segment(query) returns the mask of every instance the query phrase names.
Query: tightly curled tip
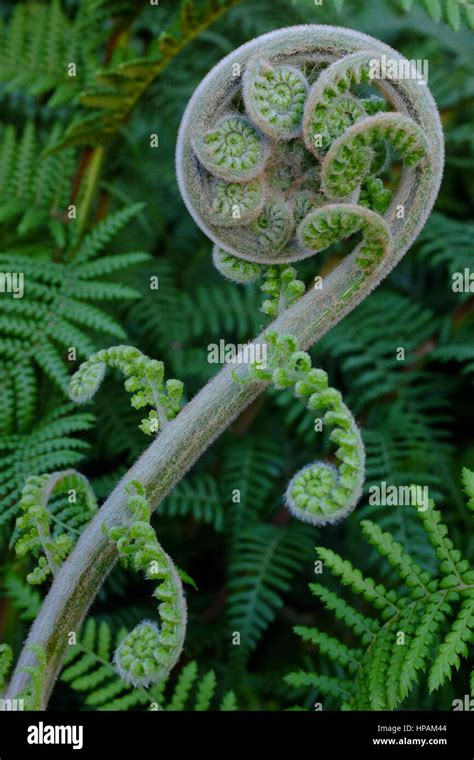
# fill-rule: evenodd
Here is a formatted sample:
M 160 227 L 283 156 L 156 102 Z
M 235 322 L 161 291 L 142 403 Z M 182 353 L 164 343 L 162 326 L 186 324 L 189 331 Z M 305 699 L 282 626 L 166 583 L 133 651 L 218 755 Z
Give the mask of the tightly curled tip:
M 160 645 L 160 630 L 157 624 L 151 621 L 143 621 L 126 635 L 115 652 L 114 657 L 114 662 L 117 672 L 123 680 L 137 687 L 147 687 L 159 680 L 159 674 L 165 675 L 165 671 L 160 665 L 158 657 Z
M 297 233 L 300 241 L 303 246 L 316 252 L 323 250 L 338 241 L 346 238 L 358 232 L 362 232 L 363 238 L 358 251 L 357 263 L 361 270 L 369 271 L 381 260 L 391 244 L 391 238 L 390 231 L 386 222 L 380 215 L 366 208 L 353 204 L 329 204 L 310 212 L 299 225 Z
M 338 28 L 311 25 L 282 29 L 249 42 L 222 61 L 206 76 L 185 112 L 178 142 L 177 165 L 182 194 L 195 220 L 218 247 L 242 260 L 263 265 L 280 265 L 312 257 L 315 247 L 302 244 L 298 226 L 315 210 L 336 203 L 351 203 L 389 218 L 394 237 L 392 245 L 381 244 L 385 257 L 397 258 L 414 239 L 431 208 L 441 177 L 443 146 L 439 116 L 427 87 L 420 88 L 418 78 L 412 79 L 406 59 L 374 38 Z M 391 162 L 401 159 L 408 170 L 416 166 L 416 171 L 405 171 L 397 187 L 397 172 L 388 173 Z M 394 76 L 385 72 L 383 58 L 391 55 L 398 67 Z M 398 205 L 403 205 L 409 230 L 391 213 Z M 360 269 L 369 274 L 373 254 L 358 257 Z M 264 312 L 274 313 L 274 304 L 265 303 Z M 354 292 L 366 281 L 360 278 Z M 328 49 L 333 60 L 328 66 Z
M 106 370 L 106 366 L 105 362 L 98 362 L 92 363 L 87 361 L 82 363 L 76 372 L 72 377 L 69 384 L 68 393 L 71 400 L 77 403 L 82 404 L 89 400 L 94 396 L 101 384 L 104 378 Z
M 273 66 L 266 61 L 253 60 L 246 68 L 243 80 L 243 94 L 247 112 L 250 117 L 266 135 L 274 139 L 289 140 L 299 135 L 303 113 L 308 91 L 308 85 L 303 73 L 297 67 L 287 66 Z
M 220 179 L 215 181 L 212 189 L 211 218 L 217 226 L 237 226 L 251 222 L 259 215 L 263 207 L 265 198 L 262 182 L 257 179 L 246 183 L 231 183 Z
M 277 254 L 285 245 L 288 241 L 294 229 L 294 219 L 291 207 L 283 198 L 279 197 L 269 198 L 261 214 L 255 221 L 251 223 L 250 228 L 257 238 L 259 248 L 265 253 L 270 252 Z
M 411 118 L 397 113 L 382 113 L 365 117 L 350 127 L 333 143 L 322 164 L 322 186 L 329 198 L 342 198 L 353 192 L 370 173 L 376 156 L 376 149 L 383 141 L 399 152 L 407 167 L 413 167 L 429 154 L 429 147 L 427 139 L 419 125 Z
M 262 172 L 268 156 L 269 148 L 263 136 L 247 118 L 237 114 L 229 114 L 218 120 L 214 128 L 207 131 L 204 135 L 196 137 L 194 144 L 194 149 L 198 158 L 211 175 L 230 181 L 241 182 L 258 177 Z
M 348 516 L 355 507 L 361 494 L 361 489 L 356 486 L 352 493 L 348 490 L 341 487 L 339 483 L 339 477 L 337 469 L 328 463 L 320 462 L 315 462 L 304 467 L 295 474 L 288 485 L 285 497 L 286 506 L 294 516 L 303 521 L 315 525 L 333 524 Z
M 213 251 L 213 263 L 217 270 L 226 278 L 239 284 L 247 284 L 255 281 L 261 276 L 262 268 L 260 265 L 242 260 L 225 251 L 215 244 Z
M 145 494 L 145 486 L 139 481 L 134 480 L 127 483 L 125 489 L 129 494 L 128 507 L 133 516 L 132 524 L 107 529 L 107 535 L 116 542 L 119 554 L 127 559 L 136 571 L 141 571 L 147 579 L 153 580 L 157 583 L 153 595 L 158 601 L 158 609 L 161 626 L 149 620 L 143 621 L 125 636 L 115 653 L 114 661 L 118 674 L 126 681 L 136 686 L 148 687 L 166 677 L 179 659 L 183 646 L 187 622 L 187 613 L 186 602 L 179 574 L 172 560 L 162 548 L 150 523 L 151 509 Z

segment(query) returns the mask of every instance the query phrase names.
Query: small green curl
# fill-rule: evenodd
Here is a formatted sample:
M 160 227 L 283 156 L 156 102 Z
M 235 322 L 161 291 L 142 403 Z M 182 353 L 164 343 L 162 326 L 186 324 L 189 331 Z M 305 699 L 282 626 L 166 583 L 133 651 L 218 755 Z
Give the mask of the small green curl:
M 307 399 L 308 408 L 317 411 L 322 418 L 323 424 L 333 428 L 329 439 L 338 446 L 335 454 L 338 464 L 334 466 L 324 462 L 316 462 L 303 468 L 290 480 L 285 497 L 286 505 L 297 518 L 315 525 L 334 523 L 347 516 L 354 508 L 361 496 L 364 477 L 365 452 L 359 430 L 351 413 L 342 400 L 340 392 L 328 386 L 328 376 L 323 370 L 313 368 L 309 354 L 300 350 L 296 338 L 290 335 L 273 332 L 266 333 L 265 338 L 268 348 L 265 365 L 256 363 L 250 365 L 247 376 L 243 379 L 235 377 L 238 382 L 270 381 L 279 389 L 293 388 L 296 397 Z
M 87 478 L 74 470 L 66 470 L 48 474 L 29 477 L 23 487 L 20 504 L 23 514 L 18 517 L 16 523 L 16 536 L 15 551 L 20 556 L 31 554 L 37 558 L 37 567 L 27 575 L 27 581 L 33 585 L 42 584 L 50 575 L 54 576 L 62 563 L 70 553 L 74 542 L 70 532 L 59 532 L 52 529 L 57 528 L 55 516 L 48 507 L 50 500 L 61 494 L 74 494 L 74 503 L 80 502 L 81 516 L 87 522 L 97 511 L 97 500 Z
M 146 687 L 165 678 L 177 662 L 181 654 L 184 642 L 187 620 L 187 608 L 180 576 L 172 560 L 163 550 L 150 523 L 151 511 L 143 484 L 134 480 L 127 484 L 126 490 L 130 495 L 128 507 L 133 516 L 133 524 L 104 528 L 106 535 L 116 543 L 119 554 L 138 572 L 144 572 L 146 578 L 158 582 L 153 595 L 159 602 L 158 610 L 161 622 L 161 627 L 152 621 L 143 621 L 124 638 L 115 652 L 114 660 L 117 671 L 122 679 L 136 686 Z
M 135 347 L 120 345 L 104 349 L 93 355 L 82 364 L 70 380 L 69 391 L 70 398 L 77 403 L 84 403 L 95 395 L 104 377 L 107 366 L 121 370 L 125 377 L 125 389 L 132 394 L 131 404 L 136 410 L 148 406 L 154 407 L 142 421 L 139 427 L 147 436 L 160 432 L 166 424 L 178 414 L 184 386 L 180 380 L 170 379 L 164 383 L 164 365 L 162 361 L 150 359 Z

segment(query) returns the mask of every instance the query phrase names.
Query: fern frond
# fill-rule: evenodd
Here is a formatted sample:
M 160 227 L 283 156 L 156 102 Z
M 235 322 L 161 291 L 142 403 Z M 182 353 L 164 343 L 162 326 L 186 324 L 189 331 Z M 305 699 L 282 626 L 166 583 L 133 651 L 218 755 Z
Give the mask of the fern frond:
M 418 566 L 389 533 L 384 533 L 374 522 L 362 521 L 363 531 L 378 553 L 396 568 L 404 584 L 391 591 L 365 576 L 348 561 L 328 549 L 318 549 L 324 568 L 328 569 L 356 594 L 361 596 L 381 611 L 378 618 L 369 619 L 320 584 L 312 584 L 312 590 L 335 615 L 361 639 L 361 646 L 354 648 L 312 627 L 297 626 L 294 630 L 303 640 L 316 646 L 347 673 L 337 688 L 325 690 L 345 709 L 364 709 L 381 710 L 394 709 L 404 702 L 422 676 L 427 676 L 429 692 L 437 689 L 451 676 L 453 668 L 460 669 L 461 659 L 468 656 L 468 646 L 472 641 L 474 622 L 474 571 L 468 569 L 468 563 L 454 547 L 439 514 L 431 501 L 427 510 L 417 512 L 423 527 L 434 546 L 440 562 L 439 573 L 431 575 Z M 292 687 L 315 686 L 324 694 L 324 685 L 319 674 L 299 672 L 290 674 L 285 680 Z M 343 687 L 351 696 L 343 696 Z
M 138 298 L 138 293 L 130 287 L 100 279 L 103 275 L 137 265 L 148 258 L 144 253 L 107 256 L 93 262 L 81 263 L 74 260 L 68 263 L 33 260 L 24 253 L 0 254 L 0 267 L 4 272 L 17 273 L 20 297 L 8 294 L 0 300 L 0 356 L 4 360 L 3 374 L 7 388 L 6 401 L 10 397 L 8 414 L 3 416 L 4 432 L 17 428 L 20 432 L 28 426 L 33 414 L 39 381 L 38 370 L 45 373 L 55 385 L 65 392 L 69 379 L 65 360 L 72 348 L 80 356 L 84 357 L 94 352 L 97 344 L 90 334 L 106 334 L 124 338 L 125 334 L 120 324 L 104 310 L 94 305 L 93 301 L 113 301 L 118 298 L 128 300 Z M 92 231 L 83 244 L 89 252 L 98 253 L 112 233 L 108 227 L 108 235 L 97 240 Z
M 23 90 L 34 96 L 39 96 L 49 93 L 48 108 L 57 107 L 75 98 L 90 75 L 93 68 L 91 44 L 91 36 L 87 35 L 81 27 L 80 13 L 76 23 L 68 19 L 62 9 L 60 0 L 53 0 L 50 4 L 32 3 L 27 5 L 19 4 L 15 7 L 8 21 L 1 30 L 0 47 L 0 81 L 4 83 L 8 92 Z M 75 72 L 67 71 L 71 64 L 75 64 Z M 18 61 L 23 62 L 20 68 Z
M 130 495 L 129 508 L 133 516 L 132 526 L 116 526 L 105 530 L 108 536 L 117 543 L 119 554 L 132 564 L 135 570 L 144 572 L 147 578 L 158 582 L 153 595 L 159 600 L 160 629 L 153 621 L 143 621 L 124 638 L 115 652 L 114 661 L 118 672 L 122 679 L 135 685 L 145 687 L 162 680 L 169 674 L 181 655 L 187 624 L 187 607 L 180 576 L 170 557 L 164 552 L 157 539 L 153 528 L 150 524 L 151 510 L 145 495 L 145 489 L 139 481 L 132 481 L 125 487 Z
M 441 644 L 436 658 L 431 667 L 428 682 L 429 690 L 433 691 L 439 688 L 450 675 L 453 668 L 459 669 L 461 657 L 468 657 L 468 643 L 472 642 L 474 623 L 474 591 L 472 587 L 467 592 L 468 597 L 463 603 L 449 633 Z
M 208 475 L 195 476 L 189 483 L 187 479 L 182 481 L 175 487 L 167 498 L 158 506 L 157 513 L 162 516 L 173 517 L 184 517 L 190 515 L 198 522 L 202 522 L 213 525 L 214 529 L 219 532 L 223 530 L 224 516 L 222 504 L 222 498 L 216 481 Z
M 80 144 L 93 145 L 102 144 L 110 140 L 113 136 L 128 119 L 137 102 L 174 58 L 203 31 L 218 20 L 226 12 L 241 0 L 223 0 L 217 4 L 214 0 L 209 0 L 201 8 L 190 9 L 195 5 L 185 0 L 181 0 L 179 16 L 170 27 L 162 31 L 158 38 L 150 47 L 145 57 L 123 61 L 98 73 L 93 84 L 81 94 L 80 103 L 92 111 L 81 118 L 72 122 L 63 137 L 57 145 L 57 149 Z
M 145 705 L 149 703 L 151 698 L 144 689 L 131 687 L 118 676 L 112 662 L 112 654 L 114 643 L 119 644 L 124 634 L 123 630 L 115 637 L 108 625 L 103 622 L 99 624 L 91 617 L 85 624 L 77 643 L 70 645 L 66 655 L 65 666 L 60 677 L 61 681 L 69 685 L 72 690 L 81 694 L 86 706 L 99 710 L 128 710 L 134 707 Z
M 217 677 L 212 669 L 200 677 L 196 661 L 192 660 L 183 667 L 180 673 L 175 686 L 168 698 L 163 692 L 158 699 L 158 704 L 160 709 L 173 712 L 190 711 L 205 711 L 218 709 L 214 705 L 217 686 Z M 237 701 L 233 691 L 229 691 L 222 696 L 218 710 L 223 711 L 234 711 L 238 709 Z
M 0 437 L 0 452 L 2 459 L 2 471 L 0 475 L 0 524 L 5 524 L 19 512 L 19 498 L 26 476 L 40 475 L 63 468 L 74 467 L 83 457 L 87 444 L 75 435 L 91 428 L 95 418 L 90 414 L 74 412 L 72 404 L 64 404 L 37 422 L 36 428 L 28 434 L 12 434 Z
M 103 380 L 107 366 L 120 370 L 125 377 L 125 389 L 132 394 L 131 405 L 136 409 L 151 406 L 148 416 L 141 421 L 140 429 L 147 435 L 160 432 L 167 423 L 179 413 L 181 398 L 183 391 L 183 383 L 175 379 L 169 379 L 164 383 L 164 367 L 163 362 L 151 359 L 136 348 L 129 346 L 113 346 L 90 356 L 87 361 L 82 363 L 71 379 L 69 385 L 69 397 L 77 403 L 84 403 L 94 396 Z
M 309 541 L 309 535 L 305 526 L 293 525 L 285 529 L 270 525 L 261 524 L 253 526 L 242 532 L 236 546 L 235 555 L 229 570 L 228 593 L 228 611 L 231 630 L 240 634 L 239 657 L 246 659 L 255 648 L 266 630 L 275 617 L 277 610 L 283 606 L 283 596 L 290 588 L 292 579 L 304 561 L 303 545 Z
M 62 520 L 48 508 L 50 499 L 57 495 L 66 492 L 71 503 L 76 504 L 79 497 L 79 504 L 73 512 L 77 509 L 81 511 L 81 520 L 86 522 L 91 519 L 97 508 L 97 501 L 87 478 L 74 470 L 65 470 L 41 476 L 30 476 L 23 487 L 20 503 L 23 514 L 17 518 L 15 532 L 16 536 L 15 547 L 16 553 L 21 556 L 32 554 L 37 560 L 37 566 L 27 576 L 27 581 L 33 585 L 42 583 L 51 575 L 55 575 L 61 564 L 69 554 L 74 542 L 67 524 L 62 521 L 70 514 L 71 509 L 66 516 L 63 509 L 61 513 Z M 53 534 L 51 525 L 53 520 L 60 523 L 61 530 Z M 62 531 L 63 525 L 67 531 Z
M 6 126 L 0 133 L 0 219 L 1 223 L 13 222 L 17 223 L 17 233 L 20 237 L 38 231 L 43 225 L 47 225 L 54 240 L 60 244 L 64 242 L 67 205 L 69 201 L 71 184 L 75 169 L 75 160 L 74 151 L 69 149 L 60 156 L 41 157 L 41 152 L 57 140 L 62 131 L 62 125 L 56 122 L 45 138 L 30 121 L 25 127 L 21 135 L 17 134 L 13 126 Z
M 5 597 L 9 599 L 12 606 L 18 613 L 18 617 L 22 620 L 28 622 L 34 620 L 41 604 L 41 596 L 38 590 L 34 588 L 28 583 L 19 578 L 11 569 L 1 578 L 0 587 Z

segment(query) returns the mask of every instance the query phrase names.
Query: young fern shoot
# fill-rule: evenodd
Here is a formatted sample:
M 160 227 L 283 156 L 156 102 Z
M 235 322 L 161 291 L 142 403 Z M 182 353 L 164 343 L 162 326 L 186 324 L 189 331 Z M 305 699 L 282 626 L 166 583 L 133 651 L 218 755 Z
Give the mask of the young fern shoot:
M 349 514 L 356 505 L 361 495 L 364 478 L 364 468 L 365 454 L 359 430 L 351 413 L 342 400 L 340 392 L 329 387 L 327 374 L 322 370 L 313 368 L 309 354 L 299 350 L 297 341 L 292 335 L 280 335 L 275 332 L 267 332 L 265 338 L 268 350 L 265 365 L 254 363 L 250 366 L 247 376 L 243 378 L 234 375 L 237 382 L 250 382 L 254 380 L 271 381 L 278 389 L 293 388 L 295 396 L 306 399 L 309 410 L 320 412 L 324 424 L 334 428 L 330 436 L 331 441 L 337 444 L 336 457 L 339 461 L 337 468 L 325 462 L 316 462 L 305 467 L 293 476 L 286 491 L 285 501 L 292 514 L 304 521 L 317 525 L 336 522 Z
M 69 502 L 74 505 L 73 512 L 80 510 L 80 521 L 85 524 L 97 511 L 97 500 L 87 478 L 73 469 L 28 478 L 22 492 L 20 504 L 23 514 L 17 518 L 15 551 L 20 557 L 30 553 L 38 558 L 36 568 L 26 576 L 30 584 L 41 584 L 50 576 L 54 576 L 74 545 L 74 539 L 71 533 L 77 532 L 61 520 L 59 516 L 51 511 L 50 502 L 60 494 L 67 494 Z M 53 528 L 67 529 L 61 532 L 57 530 L 53 532 Z
M 91 356 L 87 361 L 82 363 L 76 373 L 72 376 L 69 387 L 70 398 L 77 403 L 84 403 L 94 396 L 102 382 L 107 366 L 118 369 L 125 377 L 125 389 L 132 394 L 131 405 L 136 409 L 151 406 L 148 416 L 141 420 L 140 429 L 147 435 L 160 432 L 179 411 L 183 388 L 183 383 L 175 379 L 168 379 L 164 384 L 164 362 L 151 359 L 136 348 L 130 346 L 120 345 L 104 349 Z
M 146 498 L 144 486 L 138 481 L 132 481 L 125 487 L 130 496 L 128 505 L 134 521 L 128 526 L 117 526 L 104 531 L 116 543 L 120 556 L 130 562 L 134 569 L 145 573 L 146 578 L 156 581 L 157 585 L 153 594 L 159 601 L 160 628 L 152 621 L 143 621 L 123 639 L 115 653 L 114 661 L 118 673 L 122 679 L 136 686 L 146 687 L 165 678 L 177 662 L 182 652 L 186 630 L 187 616 L 187 608 L 181 580 L 175 565 L 159 544 L 154 530 L 150 523 L 151 509 Z

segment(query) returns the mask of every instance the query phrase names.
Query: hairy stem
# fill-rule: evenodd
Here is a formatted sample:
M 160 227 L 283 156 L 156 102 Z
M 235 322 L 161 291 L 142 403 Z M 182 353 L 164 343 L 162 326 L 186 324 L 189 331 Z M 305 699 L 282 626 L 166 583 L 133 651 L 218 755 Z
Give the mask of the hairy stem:
M 34 664 L 36 656 L 29 647 L 35 645 L 42 647 L 46 655 L 45 677 L 42 686 L 41 705 L 46 706 L 64 657 L 69 633 L 78 630 L 96 594 L 117 558 L 115 546 L 102 530 L 103 522 L 108 527 L 131 524 L 125 483 L 136 479 L 144 485 L 150 505 L 155 508 L 181 479 L 207 448 L 265 388 L 265 383 L 240 384 L 233 381 L 232 366 L 225 366 L 163 430 L 119 483 L 82 535 L 74 549 L 59 571 L 32 627 L 9 686 L 7 697 L 13 698 L 28 685 L 29 676 L 23 669 Z M 317 341 L 367 296 L 394 267 L 414 241 L 429 215 L 438 191 L 443 168 L 443 139 L 436 107 L 427 89 L 405 80 L 382 83 L 392 105 L 415 120 L 428 136 L 429 149 L 423 164 L 403 168 L 399 186 L 383 218 L 390 232 L 391 243 L 370 266 L 360 271 L 358 247 L 325 277 L 322 290 L 314 289 L 281 314 L 270 326 L 271 331 L 292 334 L 303 351 Z M 244 49 L 247 56 L 264 41 L 277 55 L 279 46 L 291 44 L 296 49 L 322 48 L 326 62 L 363 48 L 377 48 L 378 52 L 399 57 L 398 53 L 369 37 L 338 27 L 303 27 L 287 29 L 284 35 L 274 33 L 247 44 Z M 206 111 L 217 112 L 221 96 L 217 87 L 214 92 L 214 106 L 201 92 L 209 84 L 209 76 L 194 93 L 193 101 Z M 184 151 L 182 141 L 178 153 L 181 186 L 193 160 L 189 145 Z M 201 219 L 191 205 L 190 211 L 199 224 Z M 232 54 L 240 60 L 242 48 Z M 210 238 L 218 242 L 208 229 L 203 228 Z M 232 60 L 225 58 L 226 71 Z M 182 135 L 189 125 L 185 118 Z M 247 370 L 241 364 L 237 373 Z M 260 342 L 264 336 L 260 336 L 253 342 Z M 382 328 L 384 316 L 380 314 Z
M 27 686 L 29 677 L 22 668 L 35 662 L 35 654 L 28 648 L 32 643 L 44 647 L 47 657 L 42 703 L 45 708 L 63 661 L 69 633 L 78 630 L 90 606 L 116 559 L 115 545 L 103 534 L 102 523 L 110 527 L 131 522 L 127 494 L 123 485 L 131 480 L 139 480 L 144 484 L 150 504 L 155 508 L 182 478 L 208 447 L 265 388 L 267 384 L 259 382 L 243 385 L 235 382 L 231 375 L 236 365 L 224 367 L 179 413 L 145 451 L 116 487 L 84 532 L 72 552 L 59 571 L 32 627 L 8 688 L 8 697 L 13 697 Z M 360 277 L 353 253 L 326 278 L 323 290 L 312 290 L 276 319 L 269 329 L 294 335 L 302 349 L 309 348 L 371 292 L 407 249 L 405 245 L 391 251 L 384 263 L 369 275 Z M 246 366 L 241 364 L 238 371 L 243 371 Z M 261 335 L 254 342 L 263 340 Z

